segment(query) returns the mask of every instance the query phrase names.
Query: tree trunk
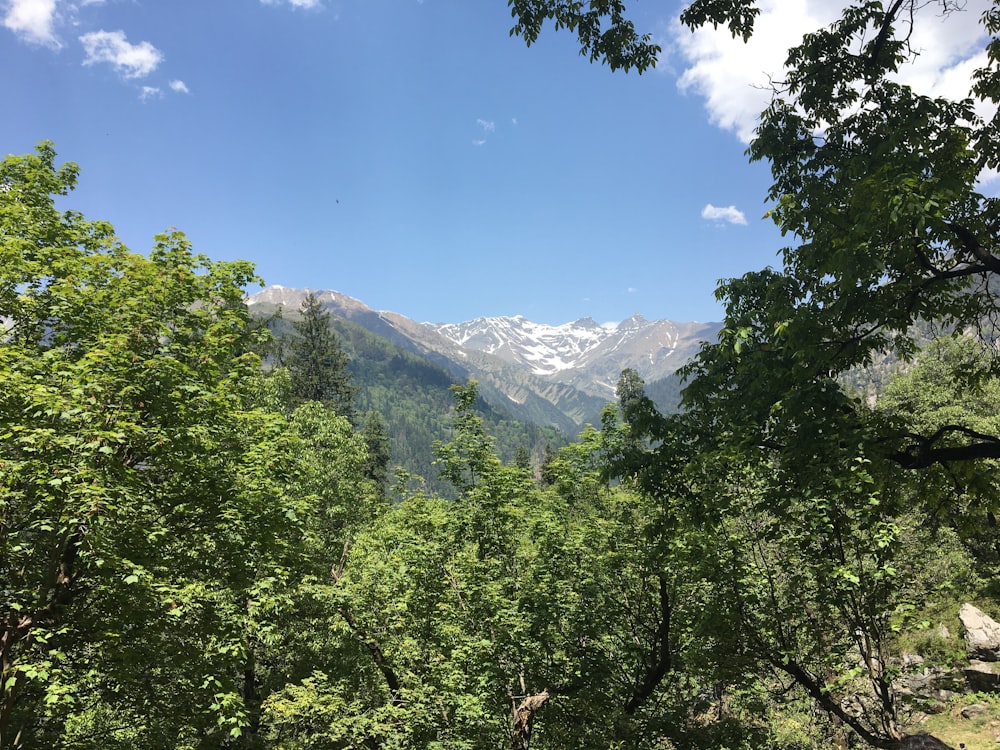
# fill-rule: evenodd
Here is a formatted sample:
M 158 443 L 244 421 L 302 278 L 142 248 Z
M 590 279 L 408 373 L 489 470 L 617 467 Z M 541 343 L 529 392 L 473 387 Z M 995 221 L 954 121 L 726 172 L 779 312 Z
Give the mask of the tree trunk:
M 550 695 L 547 689 L 540 693 L 525 697 L 523 701 L 513 709 L 513 722 L 511 738 L 511 750 L 529 750 L 532 727 L 535 714 L 549 699 Z

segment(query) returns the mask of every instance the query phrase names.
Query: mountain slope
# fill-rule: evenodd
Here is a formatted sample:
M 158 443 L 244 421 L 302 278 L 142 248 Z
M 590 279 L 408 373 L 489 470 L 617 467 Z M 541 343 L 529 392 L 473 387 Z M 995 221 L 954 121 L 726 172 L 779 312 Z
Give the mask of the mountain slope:
M 354 322 L 332 316 L 331 323 L 339 345 L 348 355 L 348 371 L 356 388 L 355 409 L 360 415 L 373 410 L 381 416 L 387 428 L 391 447 L 391 463 L 425 479 L 427 488 L 444 497 L 452 497 L 454 489 L 437 479 L 439 469 L 434 464 L 434 443 L 451 440 L 454 401 L 451 386 L 465 382 L 424 357 L 405 350 Z M 553 428 L 541 427 L 536 423 L 515 419 L 507 410 L 490 405 L 487 399 L 481 397 L 476 409 L 483 418 L 488 433 L 494 437 L 498 455 L 505 461 L 513 461 L 519 448 L 524 448 L 534 466 L 540 465 L 548 449 L 560 447 L 568 442 L 567 435 Z M 292 333 L 292 321 L 298 317 L 297 311 L 288 311 L 268 323 L 278 340 Z M 263 306 L 253 305 L 254 315 L 270 314 Z
M 315 291 L 317 298 L 332 315 L 351 321 L 409 351 L 431 360 L 460 380 L 478 379 L 483 398 L 520 419 L 556 428 L 572 436 L 586 423 L 597 423 L 604 404 L 615 399 L 614 390 L 622 369 L 632 368 L 647 382 L 666 379 L 696 352 L 702 341 L 716 337 L 720 324 L 648 321 L 639 314 L 617 324 L 601 325 L 588 318 L 558 326 L 533 323 L 522 316 L 482 318 L 458 324 L 421 324 L 395 312 L 373 310 L 358 300 L 333 291 Z M 270 287 L 248 299 L 250 307 L 261 314 L 280 307 L 293 311 L 311 290 Z
M 622 370 L 630 367 L 648 382 L 668 377 L 695 354 L 702 341 L 717 337 L 719 324 L 677 323 L 665 320 L 649 321 L 637 314 L 620 323 L 600 325 L 588 318 L 558 326 L 533 323 L 522 316 L 482 318 L 459 324 L 445 324 L 430 326 L 436 331 L 465 349 L 491 354 L 519 367 L 546 381 L 572 386 L 587 394 L 606 400 L 613 399 L 615 386 Z

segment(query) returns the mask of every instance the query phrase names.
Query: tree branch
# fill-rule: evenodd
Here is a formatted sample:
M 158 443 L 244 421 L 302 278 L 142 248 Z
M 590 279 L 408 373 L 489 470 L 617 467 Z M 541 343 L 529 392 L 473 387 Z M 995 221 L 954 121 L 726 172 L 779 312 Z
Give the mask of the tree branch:
M 872 48 L 871 54 L 866 62 L 866 66 L 870 69 L 875 69 L 877 75 L 877 68 L 882 51 L 888 40 L 890 31 L 893 23 L 900 9 L 906 0 L 896 0 L 890 8 L 885 13 L 876 38 Z
M 984 266 L 994 272 L 1000 273 L 1000 259 L 988 252 L 981 244 L 976 236 L 967 228 L 953 222 L 948 222 L 947 225 L 955 234 L 961 242 L 964 249 Z
M 889 458 L 905 468 L 916 469 L 927 468 L 936 463 L 946 464 L 950 462 L 983 459 L 1000 458 L 1000 437 L 984 434 L 960 425 L 944 425 L 931 436 L 907 435 L 917 442 L 904 449 L 890 453 Z M 936 443 L 948 435 L 958 433 L 978 441 L 967 445 L 955 446 L 934 447 Z
M 349 627 L 359 638 L 362 644 L 372 657 L 374 662 L 385 680 L 390 693 L 390 701 L 393 706 L 400 706 L 403 702 L 401 691 L 401 681 L 390 664 L 379 643 L 370 637 L 357 623 L 351 612 L 345 608 L 338 608 L 338 611 L 347 623 Z
M 546 689 L 537 694 L 526 696 L 518 706 L 514 708 L 511 738 L 511 750 L 529 750 L 533 721 L 536 713 L 550 698 L 550 692 Z
M 672 660 L 670 649 L 671 608 L 666 578 L 659 574 L 659 593 L 660 619 L 651 650 L 650 660 L 642 680 L 635 687 L 624 708 L 626 715 L 632 715 L 650 697 L 671 668 Z
M 859 722 L 857 718 L 848 713 L 823 685 L 819 684 L 801 665 L 789 658 L 779 658 L 769 654 L 768 659 L 773 666 L 789 675 L 797 683 L 804 688 L 815 701 L 826 710 L 841 720 L 871 746 L 888 750 L 897 746 L 895 739 L 879 736 Z

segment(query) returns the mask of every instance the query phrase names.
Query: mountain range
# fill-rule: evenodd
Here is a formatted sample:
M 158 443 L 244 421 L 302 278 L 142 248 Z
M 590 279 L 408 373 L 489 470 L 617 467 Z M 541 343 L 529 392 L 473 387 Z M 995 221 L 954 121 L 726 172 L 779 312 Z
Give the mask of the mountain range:
M 659 381 L 670 381 L 677 369 L 696 353 L 703 341 L 714 340 L 721 326 L 717 323 L 679 323 L 666 320 L 649 321 L 637 314 L 617 324 L 600 324 L 589 318 L 555 326 L 533 322 L 522 316 L 477 318 L 463 323 L 421 323 L 394 312 L 374 310 L 359 300 L 335 291 L 271 286 L 247 298 L 248 307 L 254 315 L 267 316 L 282 308 L 284 316 L 294 318 L 307 295 L 312 293 L 333 317 L 347 320 L 409 352 L 430 360 L 459 380 L 478 379 L 481 396 L 494 407 L 503 409 L 516 419 L 543 426 L 552 426 L 571 436 L 587 423 L 597 424 L 603 405 L 615 399 L 615 386 L 622 370 L 632 368 L 648 383 L 651 397 Z M 676 384 L 665 389 L 676 397 Z M 658 404 L 670 411 L 677 404 Z

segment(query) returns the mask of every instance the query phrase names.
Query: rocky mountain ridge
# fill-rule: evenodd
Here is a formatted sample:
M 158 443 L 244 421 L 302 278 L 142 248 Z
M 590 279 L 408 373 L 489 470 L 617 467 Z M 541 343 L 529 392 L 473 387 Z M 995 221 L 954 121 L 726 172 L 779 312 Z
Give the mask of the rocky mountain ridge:
M 660 379 L 673 373 L 696 352 L 702 342 L 717 335 L 719 325 L 699 323 L 678 323 L 667 320 L 648 321 L 639 313 L 617 324 L 598 324 L 591 317 L 556 326 L 535 323 L 522 316 L 478 318 L 464 323 L 431 325 L 434 330 L 464 348 L 488 353 L 526 369 L 536 376 L 550 381 L 568 383 L 596 396 L 612 398 L 619 374 L 625 368 L 635 369 L 647 381 Z
M 485 399 L 502 402 L 516 417 L 537 423 L 556 426 L 572 435 L 586 422 L 595 422 L 604 404 L 614 399 L 614 389 L 622 369 L 632 368 L 649 383 L 670 376 L 696 352 L 703 341 L 714 339 L 721 325 L 710 323 L 680 323 L 664 320 L 649 321 L 637 314 L 617 324 L 602 325 L 588 318 L 556 326 L 532 322 L 523 316 L 479 318 L 461 323 L 420 323 L 395 312 L 374 310 L 359 300 L 331 290 L 296 289 L 273 285 L 247 298 L 251 310 L 263 315 L 282 307 L 287 315 L 295 315 L 306 296 L 312 292 L 331 315 L 348 319 L 395 344 L 429 359 L 462 379 L 477 378 Z

